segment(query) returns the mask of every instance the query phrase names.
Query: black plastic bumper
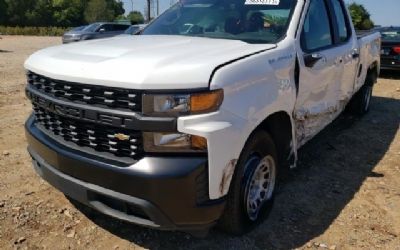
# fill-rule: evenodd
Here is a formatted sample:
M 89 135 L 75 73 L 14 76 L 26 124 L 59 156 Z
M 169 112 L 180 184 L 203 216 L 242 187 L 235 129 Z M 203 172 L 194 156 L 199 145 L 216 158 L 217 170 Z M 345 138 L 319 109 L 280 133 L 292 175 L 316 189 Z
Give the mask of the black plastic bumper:
M 224 207 L 224 200 L 212 201 L 207 200 L 208 192 L 207 159 L 203 157 L 188 157 L 184 158 L 174 157 L 165 158 L 153 157 L 146 157 L 130 167 L 123 167 L 104 161 L 92 155 L 87 155 L 69 148 L 56 142 L 47 136 L 36 127 L 34 119 L 30 117 L 26 124 L 26 134 L 29 145 L 28 150 L 32 157 L 37 173 L 52 185 L 73 199 L 78 201 L 103 213 L 122 220 L 149 227 L 168 230 L 192 231 L 205 230 L 212 226 L 219 219 Z
M 381 61 L 381 69 L 387 70 L 385 69 L 392 70 L 400 70 L 400 59 L 394 58 L 395 57 L 392 57 L 388 58 L 382 58 Z
M 400 70 L 400 64 L 398 65 L 381 65 L 381 69 L 386 70 Z

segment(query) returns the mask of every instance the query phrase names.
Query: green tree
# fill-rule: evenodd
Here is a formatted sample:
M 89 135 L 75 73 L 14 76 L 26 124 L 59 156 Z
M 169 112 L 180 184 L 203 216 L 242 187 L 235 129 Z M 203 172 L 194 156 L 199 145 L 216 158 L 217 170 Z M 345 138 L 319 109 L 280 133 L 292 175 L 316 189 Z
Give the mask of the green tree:
M 6 0 L 0 0 L 0 25 L 4 25 L 6 24 L 7 16 L 7 7 L 8 7 L 5 1 Z
M 90 23 L 94 22 L 103 21 L 111 21 L 113 20 L 115 16 L 114 14 L 114 10 L 108 8 L 106 0 L 90 0 L 84 14 L 86 22 Z
M 82 25 L 85 21 L 84 15 L 88 2 L 87 0 L 52 0 L 53 10 L 52 14 L 54 21 L 54 25 L 58 26 L 67 27 L 77 26 Z
M 53 10 L 52 4 L 51 0 L 38 0 L 33 4 L 32 8 L 27 9 L 25 12 L 26 22 L 28 22 L 21 25 L 25 26 L 49 26 L 54 24 L 52 16 Z
M 128 21 L 129 20 L 127 16 L 123 15 L 120 15 L 116 17 L 115 20 L 116 21 Z
M 7 5 L 7 15 L 6 13 L 7 19 L 7 25 L 16 26 L 24 26 L 29 23 L 27 19 L 27 11 L 34 8 L 35 4 L 35 0 L 4 0 Z
M 138 11 L 133 11 L 128 14 L 128 19 L 130 20 L 132 24 L 143 24 L 144 22 L 144 18 L 142 13 Z
M 125 13 L 122 2 L 118 2 L 114 0 L 90 0 L 87 5 L 84 15 L 85 19 L 86 22 L 90 23 L 98 21 L 113 21 L 116 17 Z
M 371 29 L 375 26 L 374 22 L 370 19 L 370 14 L 364 6 L 360 4 L 354 3 L 353 3 L 348 6 L 355 28 L 359 30 L 366 30 Z
M 69 27 L 82 25 L 88 22 L 103 21 L 110 21 L 114 20 L 116 16 L 124 14 L 125 12 L 122 1 L 114 0 L 0 0 L 0 24 L 10 26 L 50 26 Z
M 116 17 L 124 14 L 125 13 L 125 9 L 123 7 L 123 3 L 122 1 L 110 0 L 106 0 L 108 8 L 112 9 L 114 13 L 114 17 Z

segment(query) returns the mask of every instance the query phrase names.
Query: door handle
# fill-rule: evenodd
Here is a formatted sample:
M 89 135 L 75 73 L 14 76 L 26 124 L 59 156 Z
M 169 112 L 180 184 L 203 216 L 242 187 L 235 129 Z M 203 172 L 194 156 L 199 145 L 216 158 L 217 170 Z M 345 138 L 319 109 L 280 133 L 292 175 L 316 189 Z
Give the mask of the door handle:
M 353 60 L 354 59 L 358 59 L 360 57 L 360 53 L 356 52 L 353 52 L 352 55 Z
M 318 61 L 322 60 L 326 61 L 324 56 L 322 54 L 316 53 L 312 53 L 314 54 L 308 54 L 304 56 L 304 62 L 306 67 L 310 67 L 310 68 L 314 66 Z
M 358 49 L 354 49 L 351 54 L 351 57 L 354 59 L 358 59 L 360 57 L 360 53 Z

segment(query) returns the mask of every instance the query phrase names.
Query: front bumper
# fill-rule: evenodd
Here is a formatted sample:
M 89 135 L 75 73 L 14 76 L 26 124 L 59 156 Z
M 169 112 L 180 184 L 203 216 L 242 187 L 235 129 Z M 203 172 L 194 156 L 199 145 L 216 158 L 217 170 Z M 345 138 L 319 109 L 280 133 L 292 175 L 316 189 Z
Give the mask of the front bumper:
M 97 157 L 73 150 L 53 140 L 47 136 L 36 127 L 34 118 L 30 117 L 26 124 L 26 133 L 29 145 L 28 149 L 33 159 L 36 172 L 45 180 L 71 198 L 110 216 L 126 221 L 148 227 L 169 230 L 190 231 L 206 230 L 213 226 L 222 213 L 225 203 L 224 199 L 213 201 L 208 200 L 208 180 L 207 157 L 146 157 L 129 167 L 122 167 L 115 163 L 108 161 L 106 162 Z
M 79 37 L 63 37 L 62 40 L 63 44 L 66 44 L 80 41 L 82 39 Z
M 391 65 L 387 64 L 389 65 L 381 65 L 381 69 L 384 70 L 400 70 L 400 65 Z

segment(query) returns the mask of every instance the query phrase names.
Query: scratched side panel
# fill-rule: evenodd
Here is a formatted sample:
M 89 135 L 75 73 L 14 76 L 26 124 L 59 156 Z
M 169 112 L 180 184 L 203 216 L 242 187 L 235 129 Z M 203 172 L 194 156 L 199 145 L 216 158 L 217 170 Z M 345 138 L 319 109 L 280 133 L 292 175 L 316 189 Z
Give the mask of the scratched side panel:
M 223 88 L 225 93 L 225 99 L 219 111 L 211 114 L 178 118 L 178 130 L 182 132 L 206 137 L 208 141 L 209 153 L 209 194 L 211 199 L 218 199 L 227 194 L 236 165 L 237 160 L 249 136 L 265 118 L 278 111 L 286 111 L 291 118 L 292 124 L 292 150 L 297 158 L 297 145 L 295 134 L 294 120 L 292 116 L 296 98 L 296 89 L 294 81 L 294 73 L 296 57 L 295 39 L 298 28 L 298 23 L 305 7 L 305 0 L 298 0 L 298 2 L 285 39 L 277 44 L 277 48 L 250 57 L 225 66 L 217 70 L 210 84 L 211 89 Z
M 296 125 L 297 146 L 300 147 L 311 139 L 341 114 L 355 93 L 364 85 L 368 70 L 371 64 L 375 62 L 379 62 L 379 53 L 380 49 L 379 42 L 379 37 L 376 35 L 370 35 L 359 40 L 355 37 L 348 44 L 322 52 L 328 58 L 326 62 L 322 62 L 311 68 L 305 67 L 303 62 L 300 62 L 301 71 L 300 78 L 300 85 L 294 114 Z M 354 60 L 350 57 L 351 51 L 359 46 L 360 44 L 360 60 Z M 335 63 L 334 60 L 339 54 L 344 63 Z M 358 66 L 360 62 L 363 65 L 361 73 L 358 77 Z M 299 44 L 298 51 L 301 51 Z
M 323 52 L 321 52 L 327 59 L 319 61 L 313 68 L 306 67 L 303 60 L 300 60 L 300 75 L 299 88 L 294 115 L 296 122 L 296 134 L 299 148 L 319 132 L 334 119 L 344 106 L 345 105 L 339 102 L 342 95 L 341 84 L 340 80 L 338 76 L 343 74 L 343 67 L 338 67 L 335 61 L 336 54 L 341 52 L 339 48 L 334 48 Z M 301 51 L 300 45 L 298 50 Z
M 363 65 L 361 74 L 356 80 L 356 84 L 355 89 L 356 91 L 360 89 L 365 82 L 365 81 L 370 64 L 377 63 L 378 71 L 378 75 L 380 70 L 380 61 L 381 45 L 380 34 L 376 33 L 371 35 L 365 36 L 358 40 L 358 42 L 360 49 L 360 60 L 362 65 Z
M 295 50 L 292 46 L 293 42 L 288 40 L 287 42 L 282 42 L 279 47 L 244 59 L 225 66 L 216 72 L 211 83 L 211 89 L 224 89 L 224 101 L 219 111 L 212 114 L 178 118 L 178 131 L 207 137 L 209 150 L 209 185 L 211 199 L 217 199 L 227 194 L 238 158 L 249 136 L 269 115 L 281 111 L 286 111 L 291 117 L 296 97 L 296 91 L 294 81 Z

